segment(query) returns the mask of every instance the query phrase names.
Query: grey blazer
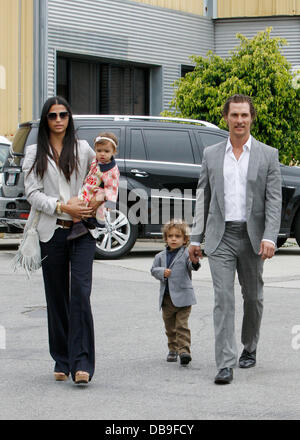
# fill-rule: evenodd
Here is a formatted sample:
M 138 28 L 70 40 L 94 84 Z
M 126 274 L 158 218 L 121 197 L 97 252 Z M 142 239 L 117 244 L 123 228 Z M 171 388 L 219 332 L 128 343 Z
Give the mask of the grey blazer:
M 191 271 L 194 269 L 189 258 L 188 250 L 183 246 L 178 252 L 171 263 L 169 268 L 172 272 L 168 280 L 168 284 L 171 299 L 175 307 L 184 307 L 196 304 L 196 299 L 191 280 Z M 164 276 L 164 271 L 167 267 L 167 250 L 163 250 L 158 254 L 155 257 L 151 270 L 151 274 L 160 281 L 160 286 L 159 309 L 161 309 L 166 285 L 166 279 Z
M 258 141 L 252 137 L 247 178 L 246 201 L 247 228 L 250 240 L 255 253 L 259 253 L 260 243 L 263 238 L 271 240 L 276 244 L 281 220 L 281 207 L 282 201 L 281 176 L 277 150 Z M 205 235 L 205 252 L 208 256 L 215 251 L 221 240 L 225 230 L 224 182 L 223 167 L 225 151 L 227 140 L 218 144 L 208 147 L 204 151 L 202 166 L 198 184 L 196 205 L 191 240 L 202 243 Z
M 42 211 L 37 228 L 41 242 L 45 242 L 49 241 L 53 235 L 56 228 L 57 213 L 56 212 L 56 202 L 60 199 L 59 188 L 59 178 L 57 166 L 51 158 L 48 159 L 48 168 L 44 175 L 43 179 L 38 178 L 34 170 L 29 175 L 29 172 L 34 162 L 36 155 L 37 145 L 35 144 L 27 147 L 23 165 L 25 190 L 26 197 L 31 206 L 30 214 L 27 223 L 27 227 L 29 227 L 34 217 L 36 210 Z M 77 196 L 90 167 L 91 163 L 95 156 L 95 152 L 85 140 L 80 140 L 78 143 L 78 155 L 79 163 L 78 172 L 73 172 L 70 179 L 70 189 L 71 197 Z

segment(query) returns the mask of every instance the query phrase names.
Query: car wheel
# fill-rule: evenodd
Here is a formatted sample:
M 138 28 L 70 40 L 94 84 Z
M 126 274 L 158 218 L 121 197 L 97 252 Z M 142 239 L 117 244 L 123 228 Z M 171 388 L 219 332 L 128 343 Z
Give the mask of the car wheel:
M 96 241 L 96 248 L 95 259 L 117 259 L 122 257 L 125 255 L 131 250 L 135 243 L 138 235 L 138 226 L 131 223 L 125 214 L 119 209 L 118 209 L 108 213 L 104 227 L 97 227 L 100 234 Z
M 277 240 L 277 248 L 279 248 L 283 246 L 287 239 L 286 237 L 278 237 Z
M 297 242 L 298 246 L 300 246 L 300 212 L 298 212 L 295 221 L 295 225 L 294 230 L 295 238 Z

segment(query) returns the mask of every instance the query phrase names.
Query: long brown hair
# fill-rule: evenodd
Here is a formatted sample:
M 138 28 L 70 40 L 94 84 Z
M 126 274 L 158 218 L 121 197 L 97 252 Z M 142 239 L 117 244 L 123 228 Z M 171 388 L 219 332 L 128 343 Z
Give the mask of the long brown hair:
M 36 157 L 30 172 L 35 168 L 36 174 L 42 179 L 48 167 L 48 159 L 49 157 L 55 160 L 50 143 L 50 135 L 47 116 L 52 105 L 61 105 L 65 106 L 69 114 L 69 120 L 65 135 L 63 139 L 63 146 L 62 151 L 58 160 L 57 165 L 63 173 L 67 181 L 70 181 L 70 177 L 73 171 L 78 171 L 78 142 L 75 133 L 74 123 L 70 106 L 64 98 L 59 96 L 55 96 L 48 99 L 44 104 L 41 114 L 37 138 L 37 152 Z

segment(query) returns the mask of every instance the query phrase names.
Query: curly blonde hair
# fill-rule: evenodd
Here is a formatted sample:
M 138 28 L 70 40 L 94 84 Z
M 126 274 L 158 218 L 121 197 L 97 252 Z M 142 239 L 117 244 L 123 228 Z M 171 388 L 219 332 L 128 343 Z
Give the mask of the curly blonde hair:
M 190 241 L 190 229 L 187 223 L 181 219 L 172 219 L 164 225 L 162 229 L 163 237 L 164 240 L 167 244 L 167 238 L 169 231 L 173 228 L 175 228 L 183 234 L 184 238 L 184 246 L 188 246 L 188 245 Z

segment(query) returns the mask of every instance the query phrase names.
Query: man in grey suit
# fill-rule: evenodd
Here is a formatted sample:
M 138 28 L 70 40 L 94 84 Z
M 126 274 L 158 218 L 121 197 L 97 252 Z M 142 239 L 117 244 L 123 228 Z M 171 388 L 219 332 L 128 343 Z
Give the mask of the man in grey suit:
M 264 260 L 274 256 L 281 217 L 281 177 L 277 150 L 258 141 L 250 135 L 251 125 L 256 115 L 252 100 L 244 95 L 234 95 L 225 102 L 223 114 L 229 129 L 229 139 L 204 150 L 202 166 L 198 186 L 194 221 L 189 252 L 191 261 L 196 262 L 202 257 L 201 246 L 205 236 L 205 252 L 208 257 L 214 287 L 215 301 L 213 316 L 215 333 L 215 355 L 218 372 L 215 378 L 216 384 L 229 384 L 233 379 L 233 369 L 237 363 L 237 350 L 234 327 L 234 278 L 237 271 L 244 302 L 244 311 L 241 340 L 244 348 L 239 360 L 239 366 L 245 369 L 256 365 L 256 352 L 263 309 L 263 281 L 262 277 Z

